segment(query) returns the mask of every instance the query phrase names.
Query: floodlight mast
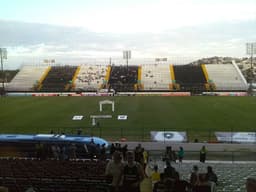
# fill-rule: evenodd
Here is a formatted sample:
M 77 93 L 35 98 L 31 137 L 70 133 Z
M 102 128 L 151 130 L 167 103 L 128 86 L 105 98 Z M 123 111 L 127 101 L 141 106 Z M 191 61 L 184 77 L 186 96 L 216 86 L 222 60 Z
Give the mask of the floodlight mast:
M 252 85 L 254 76 L 253 73 L 253 55 L 256 54 L 256 43 L 246 43 L 246 54 L 249 55 L 250 55 L 250 62 L 251 60 L 250 65 L 251 63 L 250 70 L 250 86 L 249 90 L 252 90 Z
M 127 68 L 128 70 L 128 60 L 131 59 L 131 51 L 130 50 L 126 50 L 124 51 L 123 52 L 123 59 L 127 60 L 126 61 Z
M 6 48 L 0 48 L 0 52 L 1 64 L 2 80 L 2 83 L 3 95 L 5 91 L 5 84 L 4 86 L 5 81 L 4 83 L 5 80 L 5 77 L 3 63 L 3 59 L 7 59 L 7 52 Z
M 246 47 L 247 55 L 250 55 L 251 59 L 251 69 L 253 69 L 253 55 L 256 54 L 256 43 L 246 43 Z

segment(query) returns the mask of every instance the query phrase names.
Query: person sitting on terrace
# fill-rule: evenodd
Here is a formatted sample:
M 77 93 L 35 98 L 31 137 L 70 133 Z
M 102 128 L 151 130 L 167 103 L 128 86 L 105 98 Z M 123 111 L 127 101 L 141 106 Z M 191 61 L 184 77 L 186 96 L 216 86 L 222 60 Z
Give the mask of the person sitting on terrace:
M 246 183 L 246 188 L 247 192 L 255 192 L 256 190 L 256 179 L 252 178 L 247 178 Z
M 216 184 L 217 184 L 217 180 L 218 180 L 217 176 L 213 171 L 212 167 L 210 166 L 208 166 L 207 169 L 206 178 L 207 176 L 208 180 L 214 182 Z

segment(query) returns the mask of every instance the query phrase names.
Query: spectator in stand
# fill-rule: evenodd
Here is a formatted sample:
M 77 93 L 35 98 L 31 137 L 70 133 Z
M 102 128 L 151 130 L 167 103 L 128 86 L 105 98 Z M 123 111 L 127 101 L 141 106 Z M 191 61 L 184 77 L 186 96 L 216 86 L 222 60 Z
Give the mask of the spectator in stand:
M 77 135 L 80 135 L 78 136 L 82 135 L 82 130 L 83 129 L 79 128 L 77 130 Z
M 101 145 L 100 150 L 100 159 L 102 160 L 106 160 L 106 150 L 105 143 Z
M 38 159 L 43 160 L 45 159 L 44 154 L 45 156 L 44 151 L 44 144 L 40 142 L 38 143 L 37 143 L 35 147 L 36 149 L 36 155 Z
M 172 147 L 167 146 L 165 151 L 165 155 L 163 160 L 167 162 L 168 161 L 170 161 L 170 148 Z
M 119 143 L 115 143 L 115 151 L 117 151 L 121 152 L 122 151 L 121 146 L 121 144 Z
M 177 156 L 176 158 L 176 154 L 174 150 L 173 151 L 171 146 L 167 146 L 169 147 L 166 147 L 165 158 L 166 161 L 172 161 L 176 162 Z
M 110 147 L 110 155 L 112 156 L 116 149 L 115 150 L 115 146 L 113 142 Z
M 119 192 L 121 189 L 122 182 L 122 178 L 121 178 L 124 166 L 124 164 L 122 162 L 122 156 L 120 152 L 116 151 L 113 154 L 112 160 L 108 162 L 107 167 L 106 165 L 105 175 L 109 177 L 110 177 L 111 181 L 110 188 L 110 192 Z
M 68 154 L 69 152 L 68 157 L 69 159 L 73 159 L 73 160 L 77 158 L 76 155 L 76 147 L 75 143 L 71 143 L 68 147 Z
M 150 178 L 151 176 L 152 187 L 154 187 L 155 183 L 159 182 L 161 178 L 160 179 L 160 174 L 158 170 L 158 166 L 156 164 L 154 167 L 153 173 L 152 171 Z
M 143 147 L 142 149 L 143 159 L 144 171 L 146 167 L 146 166 L 148 162 L 148 153 Z
M 57 145 L 55 144 L 51 146 L 51 149 L 53 157 L 55 160 L 59 160 L 60 158 L 60 147 Z
M 164 174 L 166 179 L 168 179 L 175 180 L 179 174 L 175 169 L 176 168 L 172 167 L 170 162 L 168 160 L 166 163 L 166 168 L 164 170 Z
M 95 150 L 96 148 L 95 153 L 95 158 L 97 158 L 95 159 L 100 158 L 101 150 L 101 145 L 100 144 L 96 144 L 96 146 Z
M 217 184 L 217 180 L 218 180 L 217 176 L 213 171 L 212 167 L 210 165 L 209 167 L 208 165 L 207 170 L 206 176 L 208 180 L 215 183 L 216 184 Z
M 190 183 L 192 187 L 198 185 L 199 185 L 199 171 L 198 166 L 194 165 L 193 168 L 192 172 L 190 176 Z
M 180 164 L 181 162 L 182 164 L 182 161 L 184 157 L 184 151 L 183 147 L 179 147 L 178 156 Z
M 141 164 L 135 161 L 134 152 L 132 151 L 128 151 L 127 154 L 127 163 L 124 167 L 122 175 L 123 181 L 123 183 L 122 192 L 140 192 L 140 183 L 143 181 L 144 177 L 144 173 Z
M 176 171 L 174 167 L 173 168 L 168 160 L 166 163 L 166 168 L 164 169 L 164 173 L 166 184 L 166 192 L 173 192 L 176 178 L 180 177 L 179 176 L 179 173 Z
M 252 178 L 247 178 L 246 183 L 246 188 L 247 192 L 255 192 L 256 190 L 256 179 Z
M 128 149 L 128 145 L 126 143 L 122 148 L 123 159 L 126 161 L 126 156 Z
M 24 191 L 26 192 L 36 192 L 39 191 L 32 186 L 30 187 L 29 188 Z M 0 191 L 1 192 L 1 189 Z
M 95 144 L 94 140 L 92 137 L 91 140 L 89 144 L 87 146 L 89 153 L 89 155 L 91 159 L 92 160 L 97 157 L 99 150 L 99 146 Z
M 173 192 L 188 192 L 190 188 L 190 184 L 186 181 L 184 180 L 180 180 L 180 178 L 178 174 L 177 173 L 176 178 L 174 182 L 174 188 Z
M 138 144 L 136 147 L 134 153 L 135 151 L 135 161 L 137 162 L 141 162 L 139 163 L 143 162 L 143 153 L 141 144 Z M 143 166 L 143 163 L 142 164 Z
M 6 187 L 0 186 L 0 192 L 8 192 L 8 188 Z
M 212 182 L 209 181 L 206 175 L 207 174 L 199 174 L 199 184 L 193 187 L 192 191 L 195 192 L 216 192 L 216 185 Z
M 161 173 L 160 176 L 160 180 L 154 184 L 153 188 L 153 192 L 166 192 L 166 185 L 164 173 Z
M 67 160 L 68 158 L 67 152 L 67 148 L 65 144 L 62 144 L 60 148 L 60 160 Z
M 200 148 L 200 162 L 205 163 L 206 157 L 206 155 L 207 151 L 205 146 L 202 146 L 201 150 Z
M 165 178 L 165 186 L 166 184 L 165 191 L 163 192 L 173 192 L 174 188 L 175 180 L 171 179 Z

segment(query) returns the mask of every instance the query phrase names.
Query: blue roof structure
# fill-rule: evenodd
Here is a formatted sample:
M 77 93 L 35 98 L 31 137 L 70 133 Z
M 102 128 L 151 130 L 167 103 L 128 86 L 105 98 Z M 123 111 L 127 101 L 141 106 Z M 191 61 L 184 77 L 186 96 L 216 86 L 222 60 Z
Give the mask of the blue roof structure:
M 67 135 L 57 134 L 0 134 L 0 142 L 30 142 L 28 141 L 35 142 L 65 142 L 63 143 L 70 142 L 81 143 L 88 144 L 93 140 L 94 143 L 100 145 L 105 144 L 106 148 L 108 146 L 108 142 L 107 141 L 103 139 L 98 137 L 82 136 Z

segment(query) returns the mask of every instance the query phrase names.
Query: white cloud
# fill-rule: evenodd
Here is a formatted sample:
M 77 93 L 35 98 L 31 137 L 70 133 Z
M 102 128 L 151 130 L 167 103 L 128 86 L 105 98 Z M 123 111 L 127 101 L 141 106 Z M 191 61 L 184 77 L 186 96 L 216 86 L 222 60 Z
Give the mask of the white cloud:
M 82 26 L 87 28 L 92 31 L 99 32 L 126 33 L 149 32 L 158 33 L 170 29 L 176 29 L 181 27 L 202 25 L 203 24 L 208 24 L 220 22 L 232 22 L 252 20 L 256 20 L 255 2 L 249 1 L 250 2 L 227 1 L 214 3 L 213 1 L 208 2 L 200 1 L 168 0 L 164 1 L 163 0 L 157 3 L 133 5 L 135 6 L 105 8 L 101 7 L 96 10 L 90 10 L 84 13 L 77 13 L 69 14 L 65 17 L 52 22 L 69 26 Z
M 69 27 L 13 22 L 8 22 L 0 21 L 0 32 L 1 30 L 0 42 L 2 42 L 2 46 L 8 48 L 8 60 L 4 62 L 6 67 L 11 68 L 17 67 L 21 63 L 25 62 L 38 63 L 46 58 L 50 59 L 54 58 L 58 61 L 64 63 L 78 63 L 83 62 L 89 58 L 102 58 L 117 57 L 122 58 L 122 50 L 128 49 L 132 50 L 132 57 L 135 58 L 176 57 L 184 58 L 189 57 L 203 57 L 219 55 L 220 56 L 237 56 L 235 57 L 245 56 L 245 42 L 255 41 L 256 37 L 256 22 L 232 22 L 216 23 L 209 25 L 191 26 L 183 27 L 176 29 L 169 29 L 164 32 L 158 33 L 132 33 L 128 34 L 118 33 L 97 33 L 88 31 L 78 27 Z M 178 59 L 182 62 L 187 62 L 183 59 Z
M 105 32 L 118 33 L 135 33 L 142 32 L 159 33 L 167 30 L 190 26 L 197 26 L 215 23 L 232 22 L 249 21 L 256 20 L 256 4 L 255 0 L 128 0 L 110 0 L 106 1 L 102 0 L 86 1 L 78 0 L 72 1 L 42 0 L 34 2 L 30 1 L 9 0 L 1 4 L 5 9 L 0 12 L 0 18 L 11 20 L 18 20 L 23 22 L 40 23 L 56 25 L 62 26 L 83 27 L 91 31 L 101 33 Z

